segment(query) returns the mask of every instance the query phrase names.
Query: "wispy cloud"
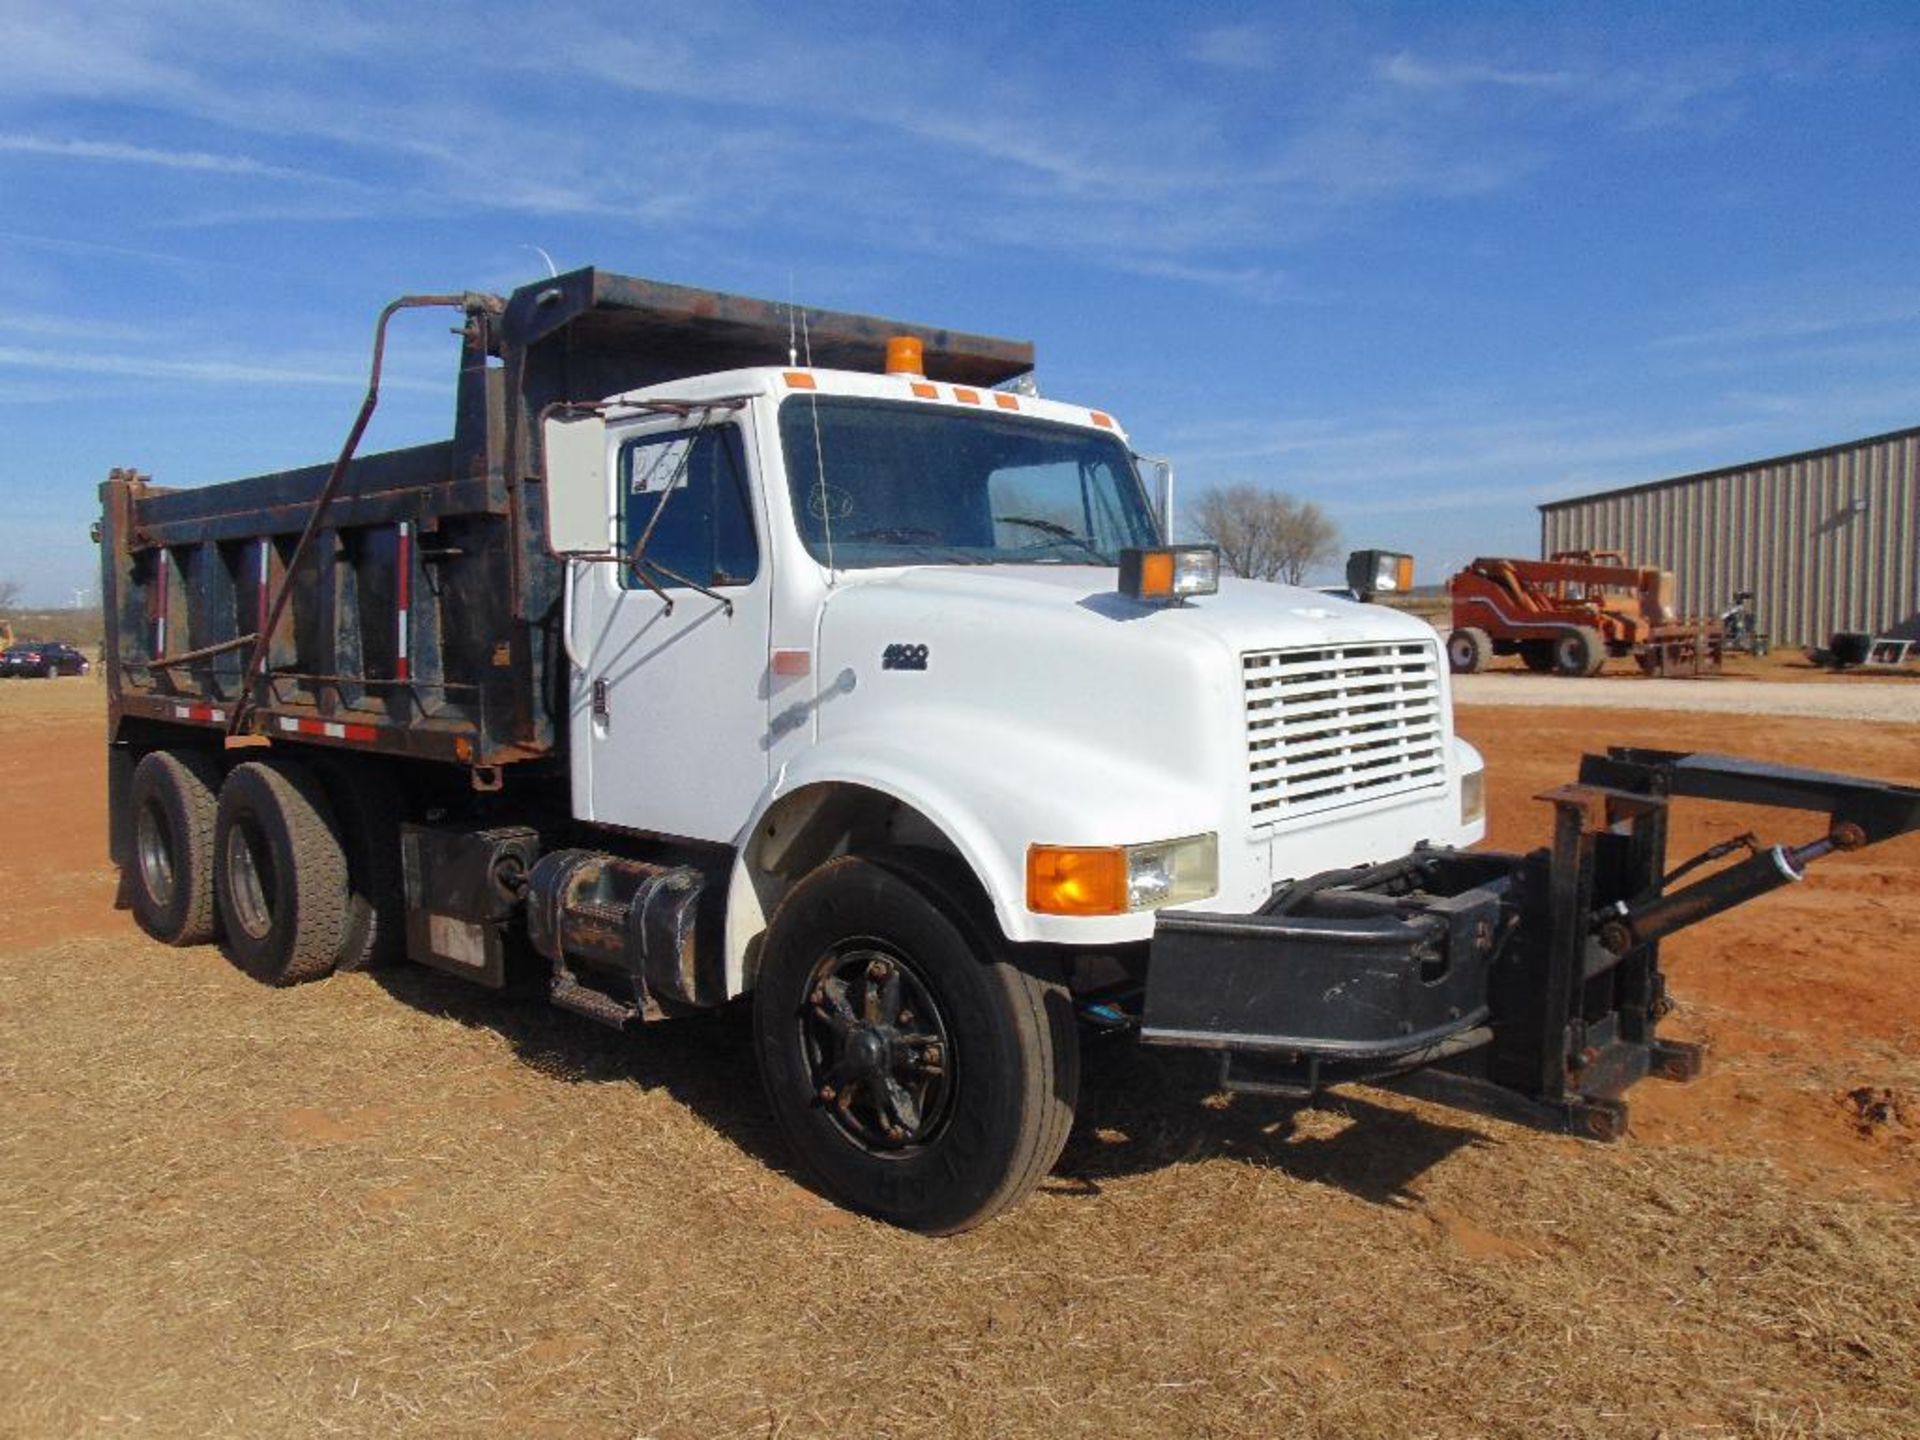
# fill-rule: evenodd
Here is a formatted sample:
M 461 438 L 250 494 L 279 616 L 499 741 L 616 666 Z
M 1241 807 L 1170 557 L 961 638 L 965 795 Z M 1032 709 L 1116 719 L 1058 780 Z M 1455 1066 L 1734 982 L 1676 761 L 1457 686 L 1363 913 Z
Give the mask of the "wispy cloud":
M 1575 73 L 1564 70 L 1528 70 L 1504 68 L 1475 62 L 1441 62 L 1424 59 L 1404 49 L 1387 57 L 1379 64 L 1379 74 L 1393 85 L 1421 91 L 1449 91 L 1483 86 L 1516 90 L 1558 92 L 1566 91 L 1579 83 Z
M 306 180 L 316 178 L 311 173 L 242 156 L 154 148 L 115 141 L 61 139 L 19 134 L 0 134 L 0 152 L 52 157 L 60 159 L 105 162 L 177 170 L 239 176 L 286 178 Z
M 1279 59 L 1279 36 L 1269 27 L 1255 22 L 1213 26 L 1198 31 L 1187 45 L 1187 57 L 1200 64 L 1224 70 L 1254 72 L 1272 69 Z
M 181 254 L 164 252 L 103 242 L 6 230 L 0 230 L 0 245 L 12 245 L 61 253 L 88 256 L 110 256 L 172 266 L 189 266 L 203 263 Z
M 1906 325 L 1920 319 L 1920 293 L 1880 292 L 1866 299 L 1857 294 L 1829 296 L 1820 301 L 1796 301 L 1786 305 L 1764 302 L 1743 309 L 1741 319 L 1658 337 L 1648 343 L 1652 350 L 1669 350 L 1752 345 L 1768 342 L 1805 340 Z
M 297 368 L 246 360 L 173 360 L 141 355 L 124 355 L 0 345 L 0 367 L 13 367 L 41 373 L 69 373 L 128 379 L 236 386 L 259 385 L 322 388 L 366 386 L 365 371 Z M 421 380 L 391 376 L 383 381 L 384 388 L 431 392 L 444 391 L 444 386 Z

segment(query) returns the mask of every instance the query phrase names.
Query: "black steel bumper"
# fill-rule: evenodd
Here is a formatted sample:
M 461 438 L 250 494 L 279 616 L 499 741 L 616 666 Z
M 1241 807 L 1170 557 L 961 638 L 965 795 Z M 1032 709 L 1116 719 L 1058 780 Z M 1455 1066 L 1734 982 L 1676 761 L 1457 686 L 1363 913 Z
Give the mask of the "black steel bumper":
M 1701 1068 L 1700 1048 L 1658 1038 L 1657 1027 L 1671 1008 L 1657 952 L 1664 936 L 1802 877 L 1813 859 L 1920 829 L 1920 789 L 1712 755 L 1617 749 L 1583 760 L 1579 782 L 1545 793 L 1556 814 L 1553 846 L 1524 855 L 1423 848 L 1395 861 L 1286 884 L 1254 915 L 1164 912 L 1155 926 L 1141 1012 L 1142 1041 L 1217 1052 L 1226 1088 L 1302 1096 L 1341 1082 L 1385 1082 L 1447 1103 L 1607 1139 L 1625 1132 L 1625 1090 L 1644 1077 L 1690 1080 Z M 1668 801 L 1684 796 L 1827 812 L 1827 833 L 1796 847 L 1764 846 L 1750 835 L 1666 868 Z M 1677 889 L 1674 882 L 1744 849 L 1751 853 Z

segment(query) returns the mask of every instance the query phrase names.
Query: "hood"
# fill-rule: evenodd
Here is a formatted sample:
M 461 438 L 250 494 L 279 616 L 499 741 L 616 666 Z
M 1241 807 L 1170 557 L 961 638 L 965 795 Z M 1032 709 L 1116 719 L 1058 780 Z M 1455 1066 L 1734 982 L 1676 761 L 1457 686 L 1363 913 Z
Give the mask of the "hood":
M 1174 605 L 1145 604 L 1127 599 L 1116 590 L 1116 571 L 1102 566 L 928 566 L 908 570 L 854 572 L 829 595 L 827 611 L 883 605 L 897 622 L 920 617 L 968 618 L 1016 627 L 1002 638 L 1057 639 L 1097 643 L 1094 637 L 1115 637 L 1145 647 L 1207 645 L 1237 656 L 1242 651 L 1398 639 L 1435 640 L 1435 631 L 1417 617 L 1296 587 L 1222 577 L 1219 593 Z
M 1243 652 L 1336 644 L 1414 640 L 1437 646 L 1434 630 L 1416 617 L 1295 588 L 1225 580 L 1219 594 L 1172 606 L 1144 605 L 1118 595 L 1112 568 L 1070 566 L 959 566 L 863 573 L 836 586 L 823 603 L 818 644 L 820 683 L 830 692 L 818 711 L 818 739 L 856 739 L 862 747 L 961 747 L 1005 775 L 1092 770 L 1114 787 L 1172 785 L 1195 799 L 1190 831 L 1220 828 L 1219 805 L 1244 805 L 1247 783 Z

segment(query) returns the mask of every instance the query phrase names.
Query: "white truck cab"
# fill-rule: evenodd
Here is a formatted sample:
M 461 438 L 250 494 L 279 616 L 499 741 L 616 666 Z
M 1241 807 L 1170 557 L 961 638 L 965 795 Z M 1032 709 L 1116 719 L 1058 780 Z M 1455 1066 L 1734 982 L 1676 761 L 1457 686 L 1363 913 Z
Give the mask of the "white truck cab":
M 1121 551 L 1159 547 L 1161 534 L 1121 427 L 1105 412 L 1025 394 L 932 382 L 919 375 L 760 367 L 615 396 L 589 416 L 552 419 L 558 452 L 586 443 L 598 454 L 564 473 L 595 496 L 576 507 L 589 533 L 571 538 L 567 634 L 571 660 L 572 780 L 575 814 L 599 824 L 726 844 L 739 855 L 726 935 L 730 993 L 748 989 L 750 951 L 786 885 L 777 869 L 783 820 L 832 804 L 883 808 L 896 839 L 952 854 L 976 879 L 1006 940 L 1093 948 L 1148 941 L 1160 908 L 1251 912 L 1285 879 L 1401 856 L 1418 843 L 1461 847 L 1483 838 L 1477 752 L 1452 734 L 1447 674 L 1432 627 L 1409 615 L 1287 586 L 1222 578 L 1211 593 L 1170 602 L 1123 595 L 1117 581 Z

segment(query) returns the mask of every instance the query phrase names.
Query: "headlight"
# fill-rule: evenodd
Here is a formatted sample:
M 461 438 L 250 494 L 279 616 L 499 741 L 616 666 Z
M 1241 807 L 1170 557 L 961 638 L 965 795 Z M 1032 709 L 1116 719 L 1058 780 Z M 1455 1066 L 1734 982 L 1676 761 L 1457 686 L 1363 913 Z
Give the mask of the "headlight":
M 1219 888 L 1217 835 L 1209 833 L 1180 839 L 1132 846 L 1092 847 L 1031 846 L 1028 853 L 1027 876 L 1028 908 L 1036 913 L 1083 916 L 1120 914 L 1152 909 L 1209 897 Z
M 1218 589 L 1220 559 L 1218 548 L 1209 545 L 1153 548 L 1127 548 L 1120 551 L 1119 590 L 1131 598 L 1146 601 L 1177 601 L 1188 597 L 1215 594 Z
M 1482 821 L 1485 813 L 1485 770 L 1468 771 L 1462 775 L 1460 794 L 1460 818 L 1463 826 Z

